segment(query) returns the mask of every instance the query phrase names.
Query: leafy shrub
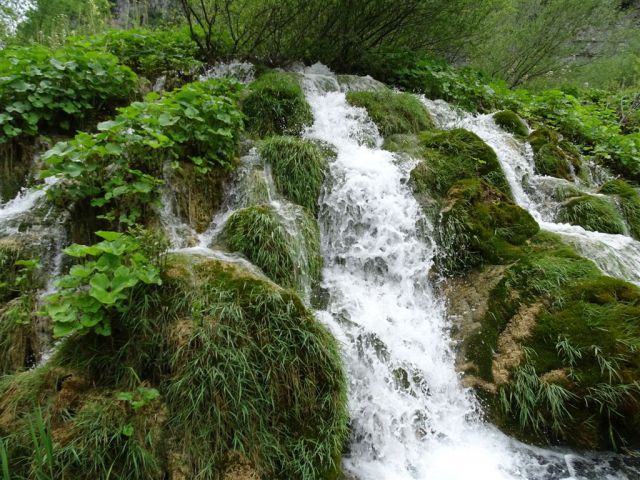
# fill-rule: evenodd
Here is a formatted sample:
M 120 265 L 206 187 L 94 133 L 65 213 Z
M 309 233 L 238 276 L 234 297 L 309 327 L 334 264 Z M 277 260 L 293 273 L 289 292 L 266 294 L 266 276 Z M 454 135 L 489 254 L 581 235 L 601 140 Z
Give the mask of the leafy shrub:
M 303 91 L 296 78 L 293 74 L 274 72 L 269 72 L 261 76 L 250 85 L 248 94 L 243 102 L 243 110 L 247 117 L 247 129 L 258 136 L 277 135 L 298 135 L 304 128 L 312 123 L 313 117 L 310 107 L 305 98 Z
M 273 137 L 264 141 L 260 147 L 260 155 L 263 160 L 271 165 L 274 181 L 280 193 L 293 202 L 306 208 L 316 217 L 318 210 L 318 201 L 325 176 L 327 166 L 324 152 L 315 142 L 293 137 Z
M 147 258 L 141 251 L 140 245 L 129 235 L 113 232 L 95 232 L 105 240 L 92 246 L 72 245 L 64 250 L 67 255 L 84 260 L 84 262 L 73 266 L 68 274 L 57 282 L 58 292 L 47 297 L 45 310 L 54 323 L 54 335 L 60 337 L 76 332 L 83 333 L 90 331 L 106 336 L 111 334 L 111 323 L 115 316 L 124 314 L 129 307 L 132 289 L 141 282 L 148 284 L 160 284 L 159 270 Z
M 41 131 L 57 133 L 72 131 L 81 126 L 90 118 L 99 118 L 111 113 L 114 107 L 131 99 L 137 89 L 137 77 L 130 69 L 119 64 L 117 58 L 109 54 L 73 46 L 55 50 L 37 46 L 0 50 L 0 104 L 3 108 L 0 112 L 0 143 L 21 135 L 36 135 Z
M 79 38 L 76 43 L 87 44 L 94 48 L 102 48 L 116 56 L 121 63 L 129 67 L 138 74 L 150 79 L 154 79 L 165 73 L 177 73 L 188 74 L 203 65 L 198 58 L 198 47 L 187 30 L 161 30 L 131 29 L 129 30 L 113 30 L 101 35 L 84 40 Z
M 137 102 L 121 110 L 115 120 L 101 123 L 96 134 L 79 133 L 71 142 L 60 142 L 43 156 L 49 166 L 42 176 L 60 175 L 65 181 L 48 191 L 50 197 L 74 201 L 90 198 L 91 204 L 106 211 L 106 218 L 128 224 L 134 224 L 157 198 L 157 188 L 161 183 L 163 163 L 171 160 L 173 168 L 179 168 L 181 162 L 191 161 L 202 174 L 213 168 L 230 168 L 234 165 L 237 139 L 243 123 L 237 104 L 240 84 L 230 81 L 211 80 L 204 82 L 190 84 L 163 96 L 153 93 L 148 95 L 144 102 Z
M 345 95 L 349 103 L 355 106 L 365 108 L 369 116 L 377 126 L 380 133 L 384 137 L 394 134 L 410 134 L 433 128 L 433 122 L 424 106 L 415 96 L 405 93 L 397 93 L 387 89 L 373 91 L 349 92 Z

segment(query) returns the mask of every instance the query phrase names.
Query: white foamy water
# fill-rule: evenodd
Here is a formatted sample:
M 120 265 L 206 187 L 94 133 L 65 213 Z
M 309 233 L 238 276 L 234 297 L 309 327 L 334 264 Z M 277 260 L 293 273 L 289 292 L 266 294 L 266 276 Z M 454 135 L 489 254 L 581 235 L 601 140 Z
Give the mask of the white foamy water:
M 322 201 L 320 220 L 324 260 L 323 287 L 329 295 L 328 307 L 316 315 L 329 327 L 340 343 L 349 383 L 349 407 L 351 418 L 351 441 L 342 463 L 348 477 L 360 480 L 463 480 L 624 478 L 577 455 L 531 448 L 514 441 L 483 421 L 478 403 L 470 391 L 462 387 L 456 371 L 444 306 L 429 284 L 427 276 L 435 255 L 435 246 L 423 237 L 432 230 L 407 185 L 411 166 L 380 149 L 381 139 L 364 110 L 348 106 L 343 88 L 329 71 L 313 67 L 306 71 L 303 83 L 315 117 L 314 125 L 305 133 L 309 137 L 329 142 L 337 148 L 337 159 L 332 162 Z M 587 477 L 580 473 L 582 465 L 586 465 Z
M 442 100 L 434 101 L 423 99 L 425 104 L 441 128 L 462 128 L 472 131 L 494 149 L 511 187 L 516 203 L 527 210 L 538 222 L 542 229 L 561 235 L 564 240 L 572 244 L 584 256 L 594 261 L 603 272 L 609 275 L 640 284 L 640 243 L 628 236 L 589 231 L 579 226 L 554 222 L 554 209 L 548 207 L 555 202 L 544 193 L 545 185 L 559 180 L 535 174 L 534 168 L 533 153 L 529 144 L 517 141 L 513 136 L 496 125 L 491 115 L 472 115 L 465 112 L 458 111 Z

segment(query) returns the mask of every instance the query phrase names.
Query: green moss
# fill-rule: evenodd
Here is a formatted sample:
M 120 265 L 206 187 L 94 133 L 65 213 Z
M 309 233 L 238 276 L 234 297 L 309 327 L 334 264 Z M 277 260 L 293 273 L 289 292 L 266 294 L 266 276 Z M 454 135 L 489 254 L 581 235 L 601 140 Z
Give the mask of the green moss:
M 243 102 L 243 110 L 246 116 L 247 129 L 252 133 L 259 136 L 278 135 L 298 135 L 307 126 L 313 122 L 313 117 L 310 107 L 306 101 L 303 91 L 296 77 L 292 74 L 276 72 L 269 72 L 261 76 L 250 85 L 249 92 Z
M 627 225 L 630 235 L 640 241 L 640 193 L 629 184 L 623 180 L 613 180 L 604 184 L 600 190 L 600 194 L 617 195 L 617 204 Z
M 504 110 L 494 114 L 494 120 L 496 124 L 505 130 L 519 137 L 527 137 L 529 133 L 528 127 L 518 115 L 512 111 L 508 110 Z
M 572 199 L 560 207 L 557 217 L 558 221 L 581 226 L 587 230 L 596 231 L 613 234 L 621 234 L 625 233 L 625 225 L 623 220 L 614 203 L 609 198 L 586 195 Z
M 433 128 L 433 121 L 423 104 L 413 95 L 406 93 L 397 93 L 387 89 L 373 91 L 347 92 L 346 97 L 348 102 L 352 105 L 366 109 L 372 121 L 376 124 L 381 135 L 385 137 L 395 134 L 415 134 L 421 131 Z
M 461 179 L 470 178 L 479 178 L 487 182 L 495 187 L 510 198 L 512 196 L 510 187 L 494 151 L 475 134 L 464 129 L 456 129 L 447 131 L 424 132 L 420 135 L 425 161 L 420 163 L 411 173 L 411 179 L 415 189 L 419 193 L 426 192 L 432 195 L 443 197 L 452 185 Z
M 319 251 L 319 232 L 315 220 L 303 209 L 294 209 L 288 212 L 286 217 L 279 214 L 271 205 L 261 205 L 243 209 L 236 212 L 229 218 L 222 233 L 222 239 L 229 250 L 242 253 L 276 283 L 286 287 L 296 288 L 300 292 L 306 292 L 308 283 L 314 284 L 319 280 L 322 264 L 322 258 Z M 286 225 L 287 218 L 294 218 L 292 225 Z
M 422 158 L 422 149 L 417 135 L 413 134 L 395 134 L 386 137 L 383 146 L 385 150 L 397 153 L 405 153 L 414 158 Z
M 562 178 L 572 181 L 582 166 L 579 153 L 576 148 L 566 141 L 562 141 L 560 135 L 553 131 L 546 128 L 540 128 L 529 135 L 528 140 L 532 147 L 534 152 L 534 159 L 536 171 L 540 174 Z
M 318 200 L 325 177 L 327 165 L 327 160 L 321 148 L 313 141 L 290 137 L 273 137 L 264 141 L 259 150 L 261 158 L 266 162 L 271 165 L 274 182 L 279 192 L 291 201 L 308 209 L 316 217 L 318 213 Z
M 259 472 L 261 478 L 335 478 L 328 474 L 339 469 L 338 463 L 347 432 L 346 387 L 336 343 L 324 327 L 317 322 L 294 293 L 282 289 L 235 266 L 204 258 L 175 256 L 169 260 L 170 282 L 176 286 L 176 295 L 185 296 L 186 316 L 194 320 L 177 329 L 171 360 L 171 372 L 166 388 L 172 426 L 180 442 L 178 446 L 189 470 L 205 478 L 213 478 L 205 472 L 213 471 L 231 450 L 241 450 Z
M 450 189 L 438 229 L 439 242 L 444 248 L 441 267 L 450 272 L 459 272 L 486 263 L 498 264 L 512 261 L 522 254 L 521 245 L 539 231 L 539 226 L 527 211 L 516 205 L 503 194 L 487 183 L 477 179 L 459 181 Z

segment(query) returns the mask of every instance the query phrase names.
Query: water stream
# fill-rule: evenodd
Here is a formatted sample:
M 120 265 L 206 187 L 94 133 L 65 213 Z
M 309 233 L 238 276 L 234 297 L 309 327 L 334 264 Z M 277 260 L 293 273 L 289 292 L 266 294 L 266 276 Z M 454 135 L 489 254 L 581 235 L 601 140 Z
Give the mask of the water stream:
M 322 200 L 320 219 L 324 260 L 323 283 L 330 300 L 325 310 L 316 313 L 341 343 L 349 384 L 349 406 L 351 414 L 351 442 L 343 461 L 347 477 L 360 480 L 575 479 L 630 479 L 604 457 L 594 460 L 574 453 L 536 449 L 514 441 L 483 421 L 481 410 L 472 392 L 462 387 L 456 370 L 444 305 L 431 288 L 427 276 L 437 249 L 429 239 L 432 230 L 406 183 L 413 162 L 400 159 L 380 148 L 382 140 L 364 110 L 351 107 L 337 78 L 322 67 L 314 66 L 305 72 L 303 84 L 316 121 L 305 135 L 334 144 L 339 155 L 332 163 Z

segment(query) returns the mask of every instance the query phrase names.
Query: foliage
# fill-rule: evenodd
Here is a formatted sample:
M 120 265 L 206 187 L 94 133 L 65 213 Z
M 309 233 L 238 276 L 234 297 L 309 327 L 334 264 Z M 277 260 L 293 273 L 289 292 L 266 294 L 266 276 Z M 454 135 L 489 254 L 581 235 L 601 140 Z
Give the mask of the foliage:
M 279 135 L 298 135 L 304 128 L 312 123 L 313 116 L 297 78 L 292 74 L 276 72 L 269 72 L 262 75 L 249 86 L 249 93 L 244 99 L 242 103 L 243 110 L 247 117 L 247 129 L 258 136 Z
M 584 195 L 583 196 L 571 199 L 559 209 L 557 217 L 558 221 L 581 226 L 587 230 L 596 231 L 614 234 L 624 234 L 626 230 L 624 222 L 614 203 L 609 198 L 596 196 Z
M 234 165 L 237 139 L 242 127 L 242 115 L 237 106 L 240 85 L 231 81 L 210 80 L 191 84 L 163 96 L 153 93 L 148 95 L 144 102 L 136 102 L 122 110 L 114 120 L 101 123 L 96 134 L 81 133 L 69 142 L 60 142 L 43 156 L 49 167 L 42 176 L 60 175 L 64 181 L 47 192 L 53 198 L 76 200 L 90 198 L 92 205 L 103 209 L 108 220 L 128 224 L 134 224 L 157 199 L 158 187 L 162 182 L 162 170 L 165 162 L 171 162 L 172 168 L 178 169 L 181 162 L 192 162 L 202 175 L 213 168 L 230 168 Z
M 112 112 L 114 107 L 132 98 L 137 88 L 137 78 L 131 70 L 118 64 L 117 58 L 109 54 L 95 51 L 88 51 L 79 47 L 67 47 L 56 50 L 33 46 L 28 48 L 7 49 L 0 51 L 0 69 L 3 73 L 0 79 L 0 103 L 2 107 L 0 114 L 0 143 L 21 135 L 27 136 L 37 135 L 40 131 L 54 133 L 71 132 L 82 126 L 91 118 L 100 118 Z
M 131 30 L 112 30 L 94 37 L 90 37 L 86 42 L 82 37 L 75 40 L 76 43 L 85 44 L 94 49 L 101 48 L 116 56 L 121 63 L 129 67 L 138 74 L 150 79 L 155 79 L 164 74 L 173 73 L 188 75 L 203 64 L 198 58 L 198 48 L 191 38 L 188 31 L 179 29 L 167 30 L 129 29 Z
M 58 291 L 46 298 L 45 313 L 51 317 L 54 324 L 54 335 L 60 337 L 76 332 L 83 333 L 90 331 L 106 336 L 111 334 L 111 322 L 127 311 L 136 285 L 141 282 L 148 284 L 160 284 L 159 270 L 140 252 L 141 248 L 135 239 L 125 234 L 113 232 L 95 232 L 105 240 L 92 246 L 72 245 L 64 250 L 66 254 L 85 261 L 73 266 L 67 275 L 58 280 L 57 285 Z
M 289 137 L 272 137 L 262 143 L 259 150 L 261 158 L 271 166 L 274 182 L 280 193 L 291 201 L 308 209 L 315 217 L 318 213 L 320 192 L 325 179 L 327 159 L 322 149 L 313 141 Z
M 385 89 L 376 91 L 348 92 L 346 96 L 349 103 L 355 106 L 365 108 L 369 116 L 377 126 L 380 133 L 384 137 L 395 134 L 407 134 L 416 133 L 433 128 L 433 122 L 425 108 L 415 96 L 405 93 L 398 93 Z
M 293 207 L 283 215 L 271 205 L 260 205 L 236 211 L 229 218 L 222 233 L 222 239 L 229 250 L 242 253 L 276 283 L 289 288 L 295 288 L 300 292 L 306 293 L 308 284 L 314 285 L 319 279 L 322 266 L 322 258 L 320 254 L 319 231 L 315 221 L 306 210 Z M 287 217 L 294 217 L 292 222 Z

